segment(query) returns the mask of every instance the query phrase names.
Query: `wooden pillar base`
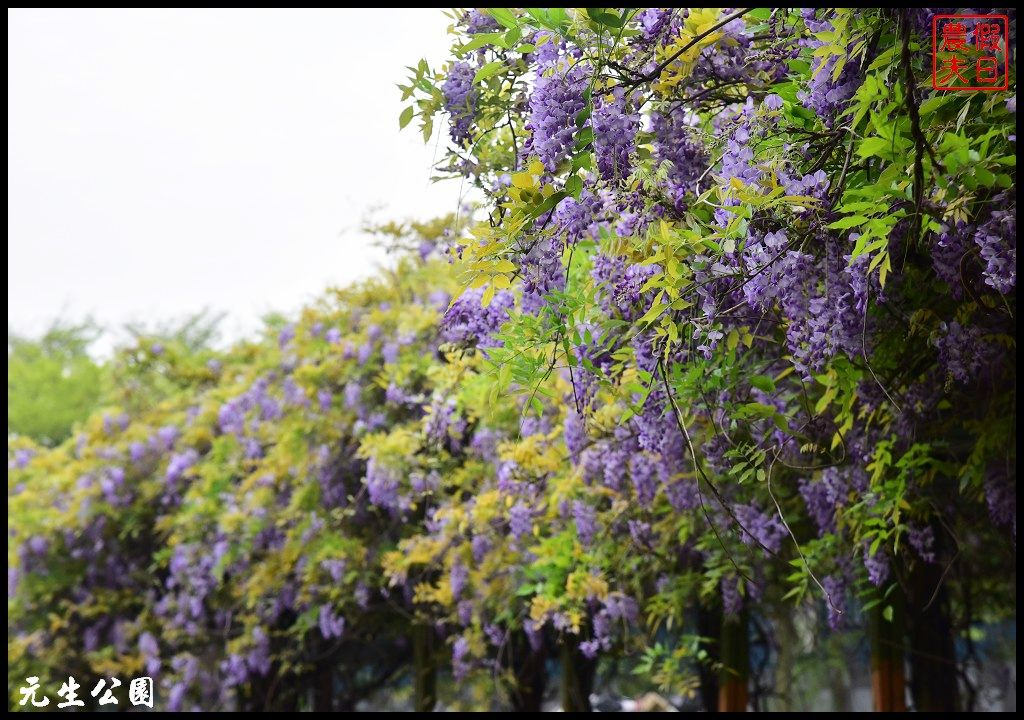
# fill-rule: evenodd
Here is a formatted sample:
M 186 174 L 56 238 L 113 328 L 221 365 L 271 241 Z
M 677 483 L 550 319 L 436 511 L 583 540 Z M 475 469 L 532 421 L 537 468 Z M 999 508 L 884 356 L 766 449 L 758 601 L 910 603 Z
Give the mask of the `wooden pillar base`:
M 432 712 L 436 704 L 436 666 L 433 655 L 434 639 L 434 630 L 429 624 L 421 623 L 413 626 L 414 705 L 417 712 Z
M 723 668 L 719 678 L 718 712 L 746 712 L 748 704 L 749 652 L 748 615 L 745 609 L 737 616 L 724 618 L 721 632 L 720 651 Z
M 902 596 L 897 589 L 888 600 L 892 609 L 889 620 L 884 616 L 884 602 L 877 605 L 871 610 L 869 620 L 869 632 L 871 644 L 871 661 L 873 710 L 877 712 L 905 712 L 907 708 L 905 697 L 906 685 L 904 663 L 904 632 Z

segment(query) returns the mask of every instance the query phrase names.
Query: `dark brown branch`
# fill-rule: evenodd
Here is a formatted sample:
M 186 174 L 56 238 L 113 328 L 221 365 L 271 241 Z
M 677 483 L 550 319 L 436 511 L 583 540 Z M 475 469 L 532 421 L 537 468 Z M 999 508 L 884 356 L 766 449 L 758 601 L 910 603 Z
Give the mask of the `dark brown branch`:
M 747 8 L 731 15 L 727 17 L 704 32 L 696 36 L 689 42 L 649 73 L 640 76 L 626 85 L 627 90 L 644 83 L 649 82 L 659 77 L 662 72 L 685 52 L 690 49 L 707 36 L 736 19 L 746 14 L 755 8 Z

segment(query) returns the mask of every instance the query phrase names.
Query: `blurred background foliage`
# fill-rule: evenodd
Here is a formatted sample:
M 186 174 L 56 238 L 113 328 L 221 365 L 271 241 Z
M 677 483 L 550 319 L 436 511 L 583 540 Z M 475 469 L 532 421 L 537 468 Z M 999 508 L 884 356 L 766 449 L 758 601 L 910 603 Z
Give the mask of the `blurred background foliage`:
M 90 317 L 78 322 L 64 318 L 54 319 L 46 330 L 34 337 L 8 330 L 8 435 L 25 437 L 47 447 L 54 447 L 70 437 L 76 425 L 103 406 L 131 399 L 138 407 L 183 387 L 165 372 L 169 363 L 146 364 L 146 383 L 139 378 L 142 356 L 125 348 L 154 347 L 162 354 L 164 349 L 176 356 L 208 357 L 222 339 L 220 328 L 225 314 L 205 310 L 179 318 L 129 322 L 119 331 L 118 349 L 108 358 L 97 350 L 98 340 L 114 333 L 118 328 L 102 328 Z
M 42 445 L 53 446 L 69 438 L 75 424 L 83 420 L 97 408 L 104 393 L 109 387 L 108 370 L 90 356 L 89 349 L 101 331 L 92 321 L 72 324 L 57 320 L 40 337 L 32 338 L 8 332 L 8 433 L 31 438 Z

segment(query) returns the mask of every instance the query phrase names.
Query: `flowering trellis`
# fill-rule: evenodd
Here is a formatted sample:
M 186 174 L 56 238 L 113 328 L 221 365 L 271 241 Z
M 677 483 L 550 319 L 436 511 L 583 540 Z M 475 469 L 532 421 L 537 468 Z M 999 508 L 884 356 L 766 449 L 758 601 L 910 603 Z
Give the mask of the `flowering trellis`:
M 722 607 L 727 618 L 811 597 L 823 598 L 833 629 L 851 623 L 849 600 L 877 617 L 873 633 L 879 662 L 908 629 L 914 700 L 920 708 L 953 707 L 958 700 L 954 638 L 991 597 L 976 573 L 1011 565 L 1015 556 L 1015 85 L 1008 92 L 940 93 L 929 87 L 932 10 L 568 9 L 478 10 L 455 16 L 453 60 L 438 72 L 421 62 L 402 90 L 410 104 L 401 124 L 419 119 L 427 135 L 439 114 L 448 116 L 451 144 L 440 171 L 470 179 L 486 196 L 488 216 L 457 249 L 466 286 L 484 288 L 481 313 L 496 290 L 516 286 L 521 293 L 488 377 L 501 389 L 534 399 L 536 386 L 554 373 L 568 381 L 565 439 L 581 481 L 571 508 L 578 544 L 594 574 L 613 584 L 630 579 L 650 622 L 674 617 L 687 604 L 665 597 L 683 575 L 658 550 L 689 564 L 700 580 L 687 589 L 693 603 Z M 564 589 L 537 589 L 533 619 L 565 627 Z M 581 639 L 588 654 L 610 650 L 597 591 Z M 613 552 L 628 543 L 656 549 L 632 567 Z

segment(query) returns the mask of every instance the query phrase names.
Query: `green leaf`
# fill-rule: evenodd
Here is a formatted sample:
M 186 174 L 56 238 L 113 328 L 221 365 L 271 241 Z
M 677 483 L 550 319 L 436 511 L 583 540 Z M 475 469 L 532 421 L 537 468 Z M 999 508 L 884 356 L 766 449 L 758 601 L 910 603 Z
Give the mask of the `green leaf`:
M 735 350 L 739 342 L 739 334 L 737 330 L 733 329 L 729 334 L 726 339 L 726 345 L 727 349 L 731 352 Z
M 892 145 L 891 141 L 881 137 L 873 136 L 867 138 L 861 142 L 858 148 L 858 154 L 863 158 L 874 156 L 885 157 L 891 151 Z
M 776 414 L 777 410 L 774 406 L 756 402 L 744 403 L 740 408 L 740 413 L 748 417 L 772 418 Z
M 463 56 L 473 51 L 489 45 L 495 45 L 504 46 L 504 33 L 482 33 L 473 36 L 472 40 L 465 44 L 455 49 L 456 56 Z
M 400 129 L 404 129 L 409 123 L 412 119 L 414 115 L 414 106 L 407 106 L 402 112 L 399 119 Z
M 896 49 L 895 47 L 891 47 L 878 55 L 869 66 L 868 70 L 875 70 L 889 64 L 894 60 Z
M 858 202 L 852 202 L 843 204 L 839 209 L 841 212 L 853 214 L 862 212 L 869 209 L 877 209 L 879 206 L 878 202 L 872 201 L 862 201 Z
M 868 221 L 867 217 L 860 215 L 852 215 L 840 219 L 826 226 L 830 229 L 849 229 L 849 228 L 862 225 Z
M 564 190 L 570 195 L 577 199 L 579 198 L 583 188 L 583 182 L 581 177 L 577 175 L 571 175 L 566 181 Z
M 593 169 L 593 157 L 591 152 L 581 152 L 574 157 L 571 166 L 571 170 L 574 172 L 580 169 L 589 170 Z
M 936 111 L 955 98 L 950 94 L 943 94 L 930 98 L 921 104 L 919 111 L 920 116 L 924 117 Z
M 512 185 L 517 188 L 524 189 L 528 189 L 533 187 L 535 183 L 534 177 L 531 173 L 524 171 L 525 172 L 514 173 L 511 177 Z
M 588 7 L 586 10 L 588 15 L 593 22 L 615 29 L 619 29 L 622 25 L 623 19 L 613 13 L 600 10 L 601 9 Z
M 555 27 L 548 15 L 547 11 L 541 8 L 526 8 L 527 13 L 539 24 L 543 27 L 550 29 L 555 29 Z
M 977 165 L 974 169 L 974 176 L 982 186 L 990 186 L 995 184 L 996 176 L 985 168 Z
M 640 326 L 648 324 L 658 318 L 664 311 L 667 307 L 662 302 L 664 297 L 664 293 L 662 290 L 652 307 L 637 321 Z
M 593 142 L 594 136 L 593 128 L 587 127 L 579 132 L 576 137 L 576 143 L 575 145 L 577 149 L 582 149 Z
M 500 24 L 509 29 L 519 29 L 518 19 L 512 11 L 506 8 L 489 8 L 484 11 L 496 20 Z
M 559 8 L 549 8 L 547 12 L 551 22 L 556 29 L 562 30 L 568 27 L 570 16 L 565 8 Z
M 493 299 L 495 292 L 495 288 L 493 284 L 489 284 L 485 290 L 483 295 L 481 299 L 481 304 L 484 308 L 488 307 L 490 303 Z
M 506 67 L 505 63 L 501 61 L 493 61 L 479 68 L 474 77 L 474 84 L 478 84 L 484 80 L 496 74 Z
M 530 217 L 538 217 L 552 209 L 568 195 L 565 191 L 560 191 L 550 196 L 539 205 L 532 208 L 529 213 Z

